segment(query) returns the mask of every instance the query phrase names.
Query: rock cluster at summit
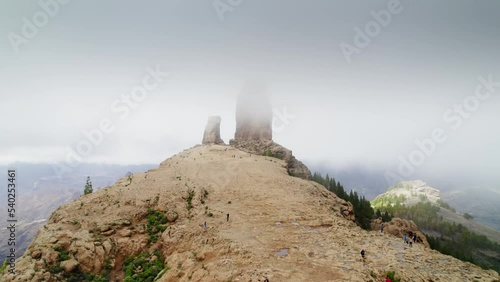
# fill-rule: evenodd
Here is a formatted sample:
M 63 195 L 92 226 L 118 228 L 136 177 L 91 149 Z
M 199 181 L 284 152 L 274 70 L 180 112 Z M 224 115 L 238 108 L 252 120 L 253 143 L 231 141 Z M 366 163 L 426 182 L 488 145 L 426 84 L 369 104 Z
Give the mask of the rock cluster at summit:
M 237 100 L 236 115 L 236 131 L 233 139 L 229 142 L 231 146 L 250 153 L 275 157 L 285 161 L 287 170 L 290 175 L 306 179 L 311 179 L 311 172 L 304 164 L 293 156 L 292 151 L 276 143 L 272 139 L 272 122 L 273 118 L 272 107 L 268 95 L 264 86 L 257 83 L 249 83 L 244 87 Z M 224 144 L 220 137 L 220 117 L 210 117 L 203 136 L 202 144 Z

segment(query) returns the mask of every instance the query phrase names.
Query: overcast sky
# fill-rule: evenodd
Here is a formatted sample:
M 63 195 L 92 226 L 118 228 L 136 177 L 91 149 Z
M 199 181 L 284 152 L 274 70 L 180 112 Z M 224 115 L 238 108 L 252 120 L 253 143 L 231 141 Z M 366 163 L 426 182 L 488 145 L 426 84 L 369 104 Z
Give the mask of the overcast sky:
M 432 138 L 434 130 L 440 128 L 446 139 L 415 165 L 416 173 L 447 177 L 468 175 L 476 183 L 500 185 L 498 160 L 500 156 L 500 86 L 498 82 L 488 85 L 494 92 L 487 97 L 488 86 L 481 86 L 480 77 L 500 82 L 500 1 L 419 1 L 401 0 L 398 6 L 391 1 L 226 1 L 118 1 L 70 1 L 49 6 L 49 17 L 38 1 L 9 1 L 0 3 L 0 163 L 26 162 L 63 162 L 68 156 L 68 147 L 75 148 L 86 138 L 82 132 L 95 129 L 103 119 L 110 119 L 114 126 L 82 161 L 131 164 L 160 162 L 172 155 L 201 142 L 207 117 L 214 114 L 222 117 L 221 136 L 227 142 L 234 136 L 236 97 L 246 81 L 258 81 L 267 85 L 276 112 L 274 140 L 293 150 L 295 155 L 309 165 L 324 165 L 337 168 L 358 165 L 370 168 L 383 168 L 397 174 L 402 158 L 408 160 L 418 148 L 414 141 Z M 125 115 L 121 95 L 128 95 L 148 78 L 148 68 L 170 73 L 146 97 Z M 357 29 L 370 34 L 368 44 L 356 45 Z M 469 104 L 462 116 L 454 112 L 454 105 L 463 104 L 465 99 Z M 347 59 L 341 47 L 350 45 L 357 50 Z M 377 23 L 373 11 L 380 15 L 392 15 L 381 24 Z M 483 99 L 474 98 L 478 86 Z M 284 109 L 292 118 L 282 119 Z

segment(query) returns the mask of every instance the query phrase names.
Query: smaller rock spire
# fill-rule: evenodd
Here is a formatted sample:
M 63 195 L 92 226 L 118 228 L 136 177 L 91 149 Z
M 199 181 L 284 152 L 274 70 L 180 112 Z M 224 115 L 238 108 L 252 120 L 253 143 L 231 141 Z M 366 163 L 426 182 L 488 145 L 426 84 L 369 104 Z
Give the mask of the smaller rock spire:
M 224 144 L 224 141 L 221 139 L 220 134 L 220 129 L 221 117 L 219 116 L 212 116 L 208 118 L 208 120 L 204 133 L 202 143 L 203 145 L 212 144 Z

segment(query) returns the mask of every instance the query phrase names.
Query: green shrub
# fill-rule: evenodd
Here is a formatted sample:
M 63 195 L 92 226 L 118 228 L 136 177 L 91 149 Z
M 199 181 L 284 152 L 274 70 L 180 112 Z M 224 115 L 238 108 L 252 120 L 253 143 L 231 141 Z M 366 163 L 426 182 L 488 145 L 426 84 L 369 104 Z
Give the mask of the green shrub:
M 263 156 L 266 156 L 279 159 L 283 160 L 285 158 L 280 154 L 276 154 L 278 153 L 273 152 L 270 150 L 266 150 L 263 154 Z
M 473 216 L 468 213 L 464 213 L 463 216 L 464 218 L 468 220 L 472 220 L 473 218 Z
M 49 268 L 49 272 L 52 274 L 56 274 L 62 272 L 64 270 L 60 265 L 60 263 L 56 263 L 58 264 L 52 266 Z
M 5 259 L 3 263 L 0 267 L 0 275 L 2 274 L 9 264 L 8 263 L 8 259 Z
M 166 230 L 166 226 L 163 225 L 167 223 L 167 220 L 163 212 L 155 210 L 150 209 L 149 211 L 148 209 L 147 223 L 145 227 L 146 231 L 147 231 L 149 236 L 150 236 L 148 240 L 149 243 L 156 243 L 159 237 L 158 233 L 162 233 Z
M 135 281 L 133 282 L 152 281 L 163 271 L 169 267 L 164 267 L 163 262 L 161 255 L 158 251 L 155 251 L 153 254 L 143 253 L 135 257 L 127 258 L 124 262 L 124 270 L 125 276 L 124 281 Z M 154 255 L 156 258 L 152 259 Z
M 387 277 L 388 277 L 392 280 L 390 281 L 396 282 L 400 282 L 400 279 L 396 277 L 395 276 L 395 272 L 393 271 L 391 271 L 387 273 Z
M 186 208 L 188 211 L 192 209 L 193 208 L 192 201 L 195 195 L 195 191 L 191 189 L 190 188 L 187 192 L 187 197 L 182 197 L 187 203 Z

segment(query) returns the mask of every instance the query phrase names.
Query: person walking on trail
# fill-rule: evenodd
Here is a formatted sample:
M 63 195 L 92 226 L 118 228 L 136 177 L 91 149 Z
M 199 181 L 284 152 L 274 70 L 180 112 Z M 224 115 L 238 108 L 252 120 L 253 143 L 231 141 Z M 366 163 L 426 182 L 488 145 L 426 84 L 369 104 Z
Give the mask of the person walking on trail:
M 227 213 L 226 217 L 227 215 L 227 222 L 229 222 L 229 213 Z
M 403 239 L 404 243 L 407 243 L 407 236 L 405 232 Z
M 392 282 L 391 278 L 388 276 L 386 276 L 386 278 L 385 282 Z
M 366 250 L 362 249 L 361 254 L 363 261 L 365 258 L 365 251 Z
M 383 233 L 384 227 L 384 223 L 382 223 L 380 229 L 381 233 Z
M 203 226 L 205 231 L 206 231 L 207 227 L 207 223 L 205 221 Z

